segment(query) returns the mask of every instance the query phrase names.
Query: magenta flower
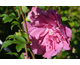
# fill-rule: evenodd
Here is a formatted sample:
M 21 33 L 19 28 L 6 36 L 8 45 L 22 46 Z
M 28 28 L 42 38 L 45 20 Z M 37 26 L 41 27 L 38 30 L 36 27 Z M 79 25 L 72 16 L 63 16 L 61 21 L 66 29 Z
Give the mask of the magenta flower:
M 26 24 L 28 28 L 29 36 L 31 42 L 32 40 L 32 44 L 30 45 L 32 50 L 34 54 L 42 54 L 44 58 L 51 58 L 51 56 L 54 56 L 58 53 L 63 49 L 66 50 L 70 50 L 70 40 L 72 32 L 71 29 L 61 23 L 61 15 L 56 12 L 56 11 L 51 9 L 47 11 L 41 9 L 36 7 L 32 7 L 32 10 L 28 13 L 28 17 L 31 22 L 31 23 L 26 22 Z M 24 29 L 25 31 L 25 26 L 23 22 Z

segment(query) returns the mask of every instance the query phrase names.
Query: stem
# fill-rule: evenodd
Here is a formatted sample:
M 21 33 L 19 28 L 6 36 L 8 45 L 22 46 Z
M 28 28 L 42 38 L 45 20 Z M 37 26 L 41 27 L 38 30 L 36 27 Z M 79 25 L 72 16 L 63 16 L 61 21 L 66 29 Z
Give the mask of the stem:
M 28 31 L 26 23 L 22 10 L 21 6 L 19 6 L 19 7 L 21 11 L 22 15 L 25 25 L 27 37 L 28 42 L 30 42 L 29 38 Z M 30 52 L 32 56 L 33 59 L 35 59 L 34 53 L 33 55 L 31 48 L 29 43 Z M 26 46 L 25 46 L 26 48 L 28 47 Z M 27 53 L 26 55 L 28 56 Z
M 7 5 L 5 12 L 5 14 L 7 14 L 8 8 L 8 7 Z
M 51 6 L 47 6 L 46 10 L 48 10 L 50 7 Z
M 29 43 L 30 39 L 29 41 L 28 29 L 27 28 L 25 19 L 22 11 L 21 7 L 20 5 L 20 9 L 22 14 L 23 19 L 25 24 L 26 32 L 28 39 L 27 39 Z
M 28 60 L 28 55 L 27 46 L 25 44 L 25 50 L 27 58 Z M 23 20 L 25 19 L 24 18 L 22 14 Z M 19 14 L 20 14 L 20 12 L 18 10 Z M 20 9 L 21 11 L 21 6 Z M 26 28 L 26 23 L 25 26 Z M 19 16 L 20 16 L 21 15 L 19 15 Z M 24 21 L 24 22 L 25 22 L 26 21 Z
M 55 10 L 57 11 L 57 6 L 55 6 Z
M 23 32 L 22 25 L 21 24 L 21 20 L 20 11 L 18 9 L 18 14 L 19 18 L 20 30 L 22 34 Z
M 18 9 L 18 14 L 19 18 L 20 30 L 22 34 L 23 32 L 21 22 L 21 20 L 20 11 Z M 25 50 L 27 58 L 28 60 L 28 53 L 26 45 L 25 46 Z
M 59 14 L 61 9 L 59 5 Z
M 69 14 L 68 19 L 69 19 L 71 14 L 72 8 L 72 7 L 71 5 L 69 12 Z

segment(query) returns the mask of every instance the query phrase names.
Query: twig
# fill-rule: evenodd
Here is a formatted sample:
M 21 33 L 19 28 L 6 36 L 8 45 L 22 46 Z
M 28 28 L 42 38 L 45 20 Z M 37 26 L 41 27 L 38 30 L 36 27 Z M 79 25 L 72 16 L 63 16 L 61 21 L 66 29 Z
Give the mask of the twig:
M 19 18 L 20 30 L 22 34 L 23 32 L 22 25 L 21 24 L 21 20 L 20 11 L 18 9 L 18 14 Z
M 25 44 L 25 50 L 27 58 L 28 60 L 28 55 L 27 46 Z M 21 6 L 20 8 L 21 12 L 22 12 Z M 24 19 L 23 15 L 22 13 L 23 21 Z M 26 23 L 25 26 L 26 28 Z M 20 13 L 20 12 L 19 11 L 19 13 Z M 25 22 L 25 21 L 24 20 L 24 22 Z
M 7 5 L 5 12 L 5 14 L 7 14 L 8 8 L 8 7 Z
M 18 14 L 19 18 L 20 30 L 22 34 L 23 32 L 21 22 L 21 20 L 20 11 L 18 9 Z M 27 58 L 28 60 L 28 53 L 26 45 L 25 46 L 25 50 Z
M 61 9 L 59 5 L 59 14 Z
M 30 42 L 29 38 L 28 31 L 26 23 L 22 10 L 21 6 L 19 6 L 20 10 L 22 14 L 22 15 L 25 25 L 27 37 L 28 42 Z M 35 59 L 35 57 L 33 53 L 32 52 L 31 47 L 30 49 L 30 45 L 29 43 L 30 52 L 32 56 L 33 59 Z M 27 57 L 28 59 L 28 55 L 26 53 Z M 26 48 L 28 47 L 26 46 L 25 46 Z
M 55 6 L 55 10 L 57 11 L 57 6 Z

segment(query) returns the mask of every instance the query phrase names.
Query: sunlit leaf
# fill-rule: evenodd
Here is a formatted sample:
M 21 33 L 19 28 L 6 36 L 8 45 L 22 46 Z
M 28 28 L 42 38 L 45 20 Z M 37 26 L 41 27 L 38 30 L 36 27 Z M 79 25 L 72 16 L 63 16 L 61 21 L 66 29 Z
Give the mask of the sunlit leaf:
M 61 17 L 62 19 L 62 21 L 67 21 L 69 19 L 66 17 Z
M 21 59 L 25 59 L 25 58 L 22 52 L 20 56 Z
M 29 10 L 26 6 L 22 6 L 22 11 L 25 13 L 29 12 Z

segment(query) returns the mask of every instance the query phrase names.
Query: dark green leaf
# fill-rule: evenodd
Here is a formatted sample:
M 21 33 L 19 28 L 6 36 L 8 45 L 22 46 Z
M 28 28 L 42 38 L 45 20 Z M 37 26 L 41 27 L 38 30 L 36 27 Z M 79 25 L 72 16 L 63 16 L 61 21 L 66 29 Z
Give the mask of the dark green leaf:
M 14 52 L 10 52 L 6 54 L 10 54 L 13 55 L 18 56 L 18 53 Z
M 16 19 L 16 15 L 13 13 L 12 12 L 9 16 L 9 17 L 14 19 L 15 17 Z
M 15 35 L 10 35 L 5 39 L 8 40 L 6 39 L 11 39 L 15 38 Z
M 6 16 L 6 14 L 1 14 L 0 17 Z

